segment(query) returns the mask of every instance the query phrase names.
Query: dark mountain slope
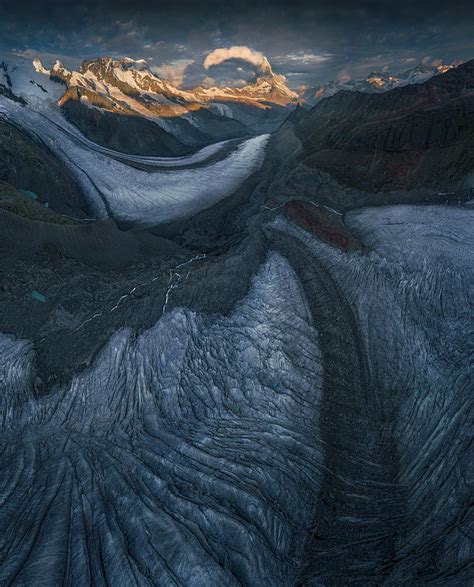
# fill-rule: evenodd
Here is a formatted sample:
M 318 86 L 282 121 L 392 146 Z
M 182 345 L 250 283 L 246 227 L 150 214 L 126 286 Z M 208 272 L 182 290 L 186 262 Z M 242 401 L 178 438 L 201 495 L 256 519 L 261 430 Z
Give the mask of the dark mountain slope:
M 170 116 L 165 119 L 170 132 L 159 126 L 156 122 L 130 112 L 129 114 L 109 108 L 108 99 L 87 90 L 75 87 L 68 89 L 60 104 L 67 119 L 72 123 L 89 139 L 103 146 L 129 154 L 155 156 L 181 156 L 190 152 L 194 149 L 202 147 L 214 142 L 251 135 L 250 130 L 237 120 L 218 115 L 206 109 L 197 110 L 193 113 L 194 125 L 182 116 Z M 90 107 L 82 102 L 81 97 L 86 97 L 88 103 L 96 107 Z
M 62 104 L 62 109 L 67 119 L 72 123 L 89 139 L 103 146 L 125 153 L 137 155 L 180 156 L 190 151 L 190 148 L 178 141 L 175 136 L 167 132 L 155 123 L 145 118 L 122 115 L 84 105 L 78 98 L 67 99 Z
M 19 189 L 28 190 L 37 195 L 40 202 L 48 202 L 49 207 L 60 213 L 80 217 L 87 216 L 87 204 L 80 190 L 64 165 L 41 143 L 9 123 L 0 121 L 0 181 L 4 181 Z
M 321 102 L 295 124 L 295 131 L 303 146 L 300 158 L 307 166 L 327 171 L 347 184 L 360 189 L 383 191 L 424 187 L 444 189 L 460 186 L 473 167 L 474 139 L 474 59 L 454 69 L 435 77 L 424 83 L 400 88 L 381 94 L 371 94 L 343 91 Z

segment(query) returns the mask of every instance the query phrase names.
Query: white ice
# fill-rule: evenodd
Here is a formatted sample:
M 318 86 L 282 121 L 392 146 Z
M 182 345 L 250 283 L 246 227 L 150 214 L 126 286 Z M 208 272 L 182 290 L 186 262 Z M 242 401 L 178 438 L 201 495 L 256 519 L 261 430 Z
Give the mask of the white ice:
M 226 142 L 210 146 L 188 157 L 170 158 L 137 157 L 118 153 L 99 146 L 86 139 L 71 125 L 66 122 L 55 102 L 64 87 L 47 79 L 30 65 L 17 66 L 13 73 L 13 90 L 27 99 L 29 106 L 23 107 L 5 98 L 0 98 L 0 115 L 12 121 L 37 135 L 69 168 L 80 184 L 88 198 L 97 218 L 104 218 L 111 215 L 116 219 L 147 227 L 187 218 L 231 195 L 262 163 L 269 135 L 262 135 L 243 141 L 224 159 L 205 166 L 189 169 L 182 168 L 204 162 L 226 146 Z M 155 169 L 146 171 L 129 166 L 125 162 L 147 164 Z M 29 79 L 35 80 L 36 75 L 49 93 L 44 92 L 35 84 L 29 83 Z M 161 170 L 164 168 L 180 167 L 179 171 Z

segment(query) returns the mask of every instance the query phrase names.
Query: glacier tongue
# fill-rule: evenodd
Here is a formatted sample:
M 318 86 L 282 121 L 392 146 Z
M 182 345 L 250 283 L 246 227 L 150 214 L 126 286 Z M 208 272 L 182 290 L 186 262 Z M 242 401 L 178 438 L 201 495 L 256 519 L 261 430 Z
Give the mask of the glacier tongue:
M 274 241 L 290 238 L 289 250 L 299 241 L 305 248 L 289 258 L 299 277 L 307 283 L 306 298 L 311 302 L 325 362 L 320 426 L 331 473 L 323 480 L 314 518 L 311 537 L 306 548 L 305 565 L 298 578 L 301 584 L 325 584 L 337 578 L 338 584 L 401 585 L 424 584 L 467 585 L 473 551 L 469 533 L 473 518 L 470 506 L 472 466 L 472 383 L 469 363 L 472 352 L 472 300 L 469 293 L 474 281 L 471 252 L 474 244 L 474 210 L 465 207 L 431 206 L 390 206 L 351 211 L 344 220 L 371 250 L 368 254 L 345 254 L 313 238 L 306 231 L 277 219 L 269 229 Z M 328 296 L 324 288 L 333 281 L 338 285 Z M 347 344 L 351 340 L 354 352 L 351 356 Z M 338 308 L 331 319 L 332 306 Z

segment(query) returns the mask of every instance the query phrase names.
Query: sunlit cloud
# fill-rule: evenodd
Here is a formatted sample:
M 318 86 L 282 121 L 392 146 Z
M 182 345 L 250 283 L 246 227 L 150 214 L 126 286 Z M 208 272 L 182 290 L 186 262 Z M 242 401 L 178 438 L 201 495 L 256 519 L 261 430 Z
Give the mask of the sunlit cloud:
M 262 53 L 254 50 L 246 46 L 233 46 L 229 48 L 222 48 L 216 49 L 207 55 L 203 63 L 203 65 L 206 70 L 212 67 L 233 59 L 237 59 L 245 61 L 253 65 L 258 69 L 264 69 L 268 68 L 268 61 Z

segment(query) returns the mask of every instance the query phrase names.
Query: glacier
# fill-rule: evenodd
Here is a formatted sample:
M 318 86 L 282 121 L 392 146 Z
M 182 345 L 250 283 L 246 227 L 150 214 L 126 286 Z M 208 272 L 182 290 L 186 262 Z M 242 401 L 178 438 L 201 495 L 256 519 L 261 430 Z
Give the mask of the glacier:
M 335 468 L 328 481 L 327 496 L 315 514 L 314 533 L 319 536 L 329 534 L 329 541 L 312 540 L 307 545 L 305 570 L 299 575 L 304 584 L 324 584 L 336 575 L 341 584 L 388 585 L 422 584 L 467 585 L 474 551 L 469 529 L 474 521 L 470 498 L 474 473 L 471 433 L 473 423 L 470 360 L 473 354 L 472 324 L 473 308 L 471 292 L 474 281 L 471 254 L 474 244 L 474 210 L 464 207 L 399 205 L 357 210 L 346 214 L 346 222 L 368 248 L 370 253 L 343 254 L 318 241 L 299 228 L 290 227 L 292 237 L 304 243 L 306 254 L 315 256 L 328 271 L 327 280 L 335 279 L 342 299 L 352 311 L 352 334 L 360 364 L 352 360 L 340 388 L 329 385 L 335 406 L 328 397 L 330 423 L 327 433 L 335 444 L 336 455 L 330 460 Z M 288 224 L 277 218 L 271 230 L 280 234 L 288 232 Z M 341 362 L 345 342 L 338 341 L 332 360 Z M 348 406 L 338 415 L 338 405 Z M 333 377 L 341 377 L 336 368 Z
M 190 217 L 229 196 L 250 176 L 259 169 L 262 164 L 269 135 L 265 134 L 242 141 L 225 141 L 205 147 L 196 153 L 179 158 L 143 157 L 123 154 L 100 146 L 89 140 L 64 118 L 56 102 L 63 91 L 61 84 L 50 81 L 25 63 L 18 63 L 10 72 L 14 91 L 27 100 L 28 106 L 24 107 L 5 98 L 0 97 L 0 118 L 14 124 L 43 143 L 66 165 L 81 187 L 88 199 L 89 206 L 96 218 L 103 219 L 108 217 L 144 228 L 170 223 Z
M 229 196 L 251 175 L 260 168 L 262 164 L 269 135 L 261 135 L 241 142 L 224 159 L 209 163 L 209 159 L 227 146 L 227 142 L 205 148 L 199 153 L 167 162 L 164 158 L 140 158 L 112 152 L 108 149 L 90 148 L 85 139 L 77 140 L 73 131 L 64 132 L 62 128 L 68 123 L 50 114 L 46 117 L 40 112 L 3 103 L 0 108 L 0 117 L 15 123 L 41 140 L 65 163 L 82 188 L 96 217 L 101 219 L 109 217 L 142 227 L 150 227 L 188 218 Z M 132 165 L 137 163 L 146 164 L 148 169 L 140 169 Z
M 0 97 L 0 118 L 28 132 L 59 157 L 80 185 L 97 220 L 111 218 L 133 228 L 150 228 L 179 221 L 192 234 L 176 243 L 147 231 L 119 229 L 111 222 L 56 227 L 11 216 L 1 246 L 5 252 L 17 238 L 30 241 L 6 262 L 0 294 L 20 323 L 0 334 L 0 585 L 188 585 L 192 586 L 385 585 L 468 585 L 472 579 L 473 544 L 472 355 L 474 208 L 468 206 L 396 205 L 340 211 L 322 204 L 361 244 L 354 252 L 344 252 L 288 219 L 286 202 L 269 205 L 254 175 L 265 163 L 269 135 L 214 144 L 188 156 L 174 158 L 129 156 L 91 143 L 63 118 L 55 103 L 62 87 L 19 67 L 10 73 L 28 107 Z M 233 195 L 250 177 L 257 186 L 241 208 L 239 202 L 219 216 L 214 205 Z M 47 302 L 23 312 L 31 279 L 40 291 L 48 289 Z M 66 345 L 85 349 L 67 355 Z
M 1 336 L 2 470 L 1 547 L 1 584 L 34 584 L 241 585 L 404 584 L 466 585 L 473 548 L 469 538 L 472 455 L 467 423 L 472 421 L 472 385 L 467 364 L 473 341 L 464 335 L 471 329 L 473 272 L 467 263 L 473 243 L 474 210 L 437 206 L 395 206 L 357 210 L 346 215 L 346 222 L 368 248 L 368 252 L 342 253 L 287 220 L 279 212 L 263 226 L 268 252 L 252 280 L 249 290 L 228 315 L 208 314 L 180 306 L 165 312 L 150 329 L 137 333 L 126 327 L 115 332 L 91 365 L 39 398 L 34 392 L 34 343 L 7 335 Z M 417 227 L 416 248 L 408 237 L 413 226 Z
M 5 559 L 0 571 L 0 582 L 23 584 L 55 584 L 64 581 L 79 585 L 97 581 L 104 584 L 155 584 L 205 585 L 276 584 L 289 581 L 300 556 L 305 531 L 309 522 L 313 492 L 319 474 L 317 430 L 318 376 L 315 370 L 318 356 L 317 337 L 301 290 L 286 260 L 272 253 L 254 278 L 251 291 L 228 318 L 210 318 L 179 308 L 163 316 L 154 327 L 136 337 L 127 329 L 116 333 L 90 368 L 75 377 L 67 388 L 55 388 L 50 395 L 36 400 L 31 392 L 31 344 L 4 336 L 1 340 L 2 366 L 3 457 L 4 483 L 2 494 L 0 550 Z

